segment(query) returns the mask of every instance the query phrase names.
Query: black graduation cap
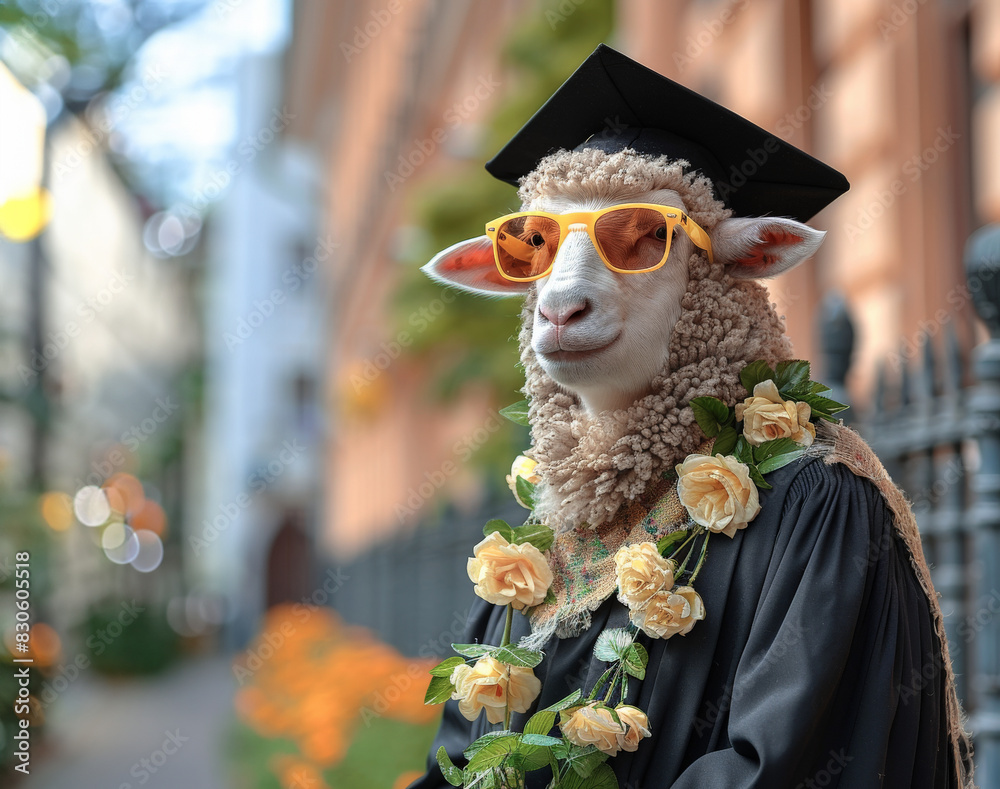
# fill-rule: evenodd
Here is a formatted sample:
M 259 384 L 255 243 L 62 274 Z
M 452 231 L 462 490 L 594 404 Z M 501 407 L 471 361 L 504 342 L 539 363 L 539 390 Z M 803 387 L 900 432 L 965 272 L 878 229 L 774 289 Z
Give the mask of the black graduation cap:
M 519 179 L 535 168 L 542 157 L 558 149 L 598 148 L 612 153 L 630 147 L 641 153 L 688 160 L 691 171 L 700 171 L 715 183 L 715 195 L 739 216 L 785 216 L 806 221 L 850 188 L 844 175 L 726 108 L 661 75 L 602 43 L 485 167 L 492 176 L 516 186 Z

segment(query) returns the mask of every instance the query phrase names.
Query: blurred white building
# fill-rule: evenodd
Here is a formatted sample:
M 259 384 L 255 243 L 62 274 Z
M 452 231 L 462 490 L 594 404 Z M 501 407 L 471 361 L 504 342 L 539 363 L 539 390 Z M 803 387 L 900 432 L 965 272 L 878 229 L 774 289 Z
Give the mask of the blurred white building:
M 316 164 L 282 133 L 294 117 L 281 103 L 281 55 L 248 55 L 240 66 L 237 143 L 229 161 L 212 176 L 226 191 L 208 222 L 206 291 L 204 295 L 206 392 L 201 516 L 190 523 L 185 540 L 200 588 L 222 594 L 236 606 L 237 640 L 247 636 L 265 605 L 311 597 L 316 588 L 313 543 L 318 506 L 323 424 L 320 397 L 325 348 L 323 263 L 333 252 L 337 243 L 321 230 Z

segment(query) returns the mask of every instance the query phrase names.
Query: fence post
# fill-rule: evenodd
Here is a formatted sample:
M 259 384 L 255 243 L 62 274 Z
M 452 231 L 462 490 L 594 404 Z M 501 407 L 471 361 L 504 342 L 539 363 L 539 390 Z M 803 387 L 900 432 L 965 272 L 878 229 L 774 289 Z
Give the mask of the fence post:
M 817 380 L 821 380 L 831 388 L 830 397 L 845 404 L 850 404 L 846 388 L 846 380 L 851 364 L 855 335 L 853 323 L 845 297 L 840 292 L 830 292 L 822 299 L 819 318 L 819 340 L 823 362 L 822 375 L 812 375 Z M 856 416 L 850 409 L 839 415 L 848 423 L 856 421 Z
M 970 415 L 975 421 L 982 464 L 972 480 L 975 499 L 972 521 L 975 531 L 975 554 L 980 564 L 976 579 L 973 614 L 965 621 L 976 638 L 973 643 L 975 668 L 972 678 L 975 711 L 971 724 L 975 739 L 977 783 L 985 789 L 1000 787 L 1000 615 L 1000 495 L 1000 224 L 981 229 L 971 236 L 966 246 L 965 261 L 967 281 L 977 312 L 989 331 L 989 339 L 974 350 L 974 369 L 977 382 L 970 403 Z

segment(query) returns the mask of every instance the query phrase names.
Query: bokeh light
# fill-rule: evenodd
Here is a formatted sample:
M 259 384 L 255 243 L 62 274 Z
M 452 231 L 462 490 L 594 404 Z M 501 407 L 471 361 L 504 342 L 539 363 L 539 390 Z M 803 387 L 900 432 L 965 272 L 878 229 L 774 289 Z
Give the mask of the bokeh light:
M 53 530 L 59 532 L 65 532 L 72 526 L 74 513 L 73 501 L 65 492 L 51 491 L 42 495 L 39 502 L 42 516 L 48 526 Z
M 103 525 L 109 518 L 111 514 L 111 507 L 104 490 L 96 486 L 91 485 L 81 488 L 76 494 L 73 501 L 73 509 L 78 521 L 86 526 L 95 527 Z
M 49 624 L 38 622 L 31 627 L 29 637 L 30 655 L 38 665 L 45 667 L 55 665 L 59 660 L 62 650 L 61 640 L 57 632 Z
M 166 530 L 166 515 L 162 507 L 158 502 L 147 498 L 142 507 L 130 519 L 129 523 L 137 532 L 148 531 L 160 537 L 164 537 Z
M 115 564 L 127 564 L 133 561 L 139 554 L 139 541 L 135 532 L 132 528 L 122 523 L 112 523 L 107 526 L 102 535 L 102 547 L 107 558 Z
M 137 555 L 131 560 L 131 564 L 137 571 L 145 573 L 151 572 L 159 567 L 163 559 L 164 553 L 163 543 L 157 534 L 148 530 L 141 530 L 134 533 L 138 546 Z
M 52 210 L 51 198 L 46 190 L 40 188 L 27 195 L 10 199 L 0 205 L 0 235 L 16 242 L 24 242 L 35 238 L 45 227 L 51 218 Z
M 110 477 L 104 484 L 105 489 L 114 489 L 120 495 L 124 508 L 124 513 L 129 516 L 133 516 L 143 508 L 146 500 L 142 483 L 134 476 L 125 472 L 118 472 Z

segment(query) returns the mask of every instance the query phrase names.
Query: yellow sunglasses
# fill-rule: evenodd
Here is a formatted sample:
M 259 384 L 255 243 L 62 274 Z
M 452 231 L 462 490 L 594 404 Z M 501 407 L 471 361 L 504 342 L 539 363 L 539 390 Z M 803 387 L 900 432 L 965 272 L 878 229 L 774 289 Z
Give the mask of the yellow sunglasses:
M 709 234 L 680 209 L 656 204 L 635 203 L 619 205 L 595 211 L 556 214 L 539 211 L 518 212 L 501 217 L 486 224 L 486 235 L 491 239 L 497 268 L 505 279 L 517 282 L 534 281 L 549 274 L 559 249 L 569 232 L 586 230 L 603 262 L 610 270 L 624 274 L 651 272 L 663 266 L 668 257 L 674 230 L 679 227 L 713 260 Z

